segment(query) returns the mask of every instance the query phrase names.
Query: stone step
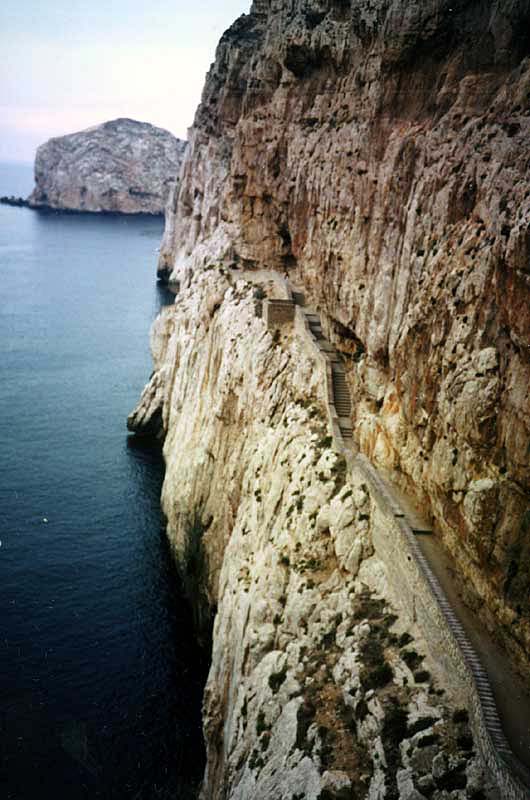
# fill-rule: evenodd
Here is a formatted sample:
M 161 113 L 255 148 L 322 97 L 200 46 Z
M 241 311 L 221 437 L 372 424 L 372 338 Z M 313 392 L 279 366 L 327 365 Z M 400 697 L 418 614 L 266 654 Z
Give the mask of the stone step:
M 332 389 L 333 403 L 339 418 L 339 427 L 343 439 L 349 442 L 353 439 L 353 431 L 350 418 L 351 410 L 351 398 L 342 360 L 336 349 L 324 336 L 319 315 L 306 308 L 304 313 L 312 335 L 317 342 L 320 349 L 329 355 L 332 368 Z

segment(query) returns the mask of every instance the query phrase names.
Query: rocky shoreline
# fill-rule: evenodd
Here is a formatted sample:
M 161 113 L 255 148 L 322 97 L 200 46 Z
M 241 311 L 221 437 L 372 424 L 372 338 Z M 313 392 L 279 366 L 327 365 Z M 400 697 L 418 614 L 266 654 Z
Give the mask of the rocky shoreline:
M 208 753 L 202 800 L 497 800 L 512 797 L 487 767 L 486 747 L 471 730 L 470 718 L 479 713 L 420 624 L 415 602 L 409 615 L 400 602 L 400 578 L 378 553 L 400 546 L 395 526 L 385 519 L 367 483 L 333 446 L 334 431 L 325 412 L 329 393 L 315 359 L 288 325 L 271 331 L 257 312 L 265 287 L 238 278 L 237 271 L 287 271 L 320 320 L 316 336 L 341 358 L 350 402 L 336 422 L 355 448 L 419 505 L 451 556 L 462 596 L 527 676 L 530 639 L 530 475 L 527 456 L 530 439 L 529 197 L 527 168 L 529 59 L 520 33 L 530 22 L 527 2 L 490 0 L 484 5 L 425 2 L 352 3 L 258 0 L 222 37 L 206 83 L 177 186 L 168 204 L 158 275 L 181 287 L 175 305 L 164 310 L 151 330 L 155 371 L 130 422 L 131 429 L 155 431 L 164 442 L 166 473 L 162 499 L 169 539 L 202 623 L 214 617 L 212 662 L 204 699 L 204 724 Z M 418 603 L 427 609 L 434 597 L 418 588 Z M 484 701 L 491 731 L 496 735 L 497 722 Z M 474 654 L 462 638 L 461 653 L 472 662 Z
M 31 207 L 28 199 L 20 197 L 10 196 L 2 196 L 0 199 L 0 204 L 16 207 Z
M 187 588 L 196 605 L 196 619 L 206 631 L 215 612 L 211 668 L 203 702 L 208 761 L 201 797 L 206 800 L 258 798 L 262 800 L 342 800 L 353 797 L 446 800 L 501 797 L 470 730 L 469 715 L 451 679 L 431 656 L 421 629 L 395 603 L 385 566 L 375 553 L 372 536 L 379 517 L 362 476 L 348 475 L 343 457 L 335 453 L 325 410 L 324 387 L 314 358 L 288 325 L 275 334 L 256 313 L 255 286 L 222 269 L 198 270 L 154 324 L 151 341 L 156 369 L 129 424 L 133 430 L 158 424 L 167 468 L 161 502 L 168 521 L 167 532 Z
M 391 473 L 392 479 L 425 508 L 464 578 L 466 595 L 525 671 L 530 650 L 530 393 L 530 259 L 528 169 L 530 63 L 519 33 L 529 21 L 527 3 L 513 0 L 506 11 L 500 0 L 489 0 L 483 8 L 444 2 L 410 2 L 405 15 L 401 0 L 385 0 L 374 7 L 361 2 L 324 4 L 317 15 L 306 0 L 272 4 L 260 0 L 223 35 L 198 108 L 178 192 L 168 209 L 159 265 L 160 278 L 180 280 L 198 265 L 219 264 L 287 269 L 321 315 L 324 333 L 346 358 L 347 376 L 354 404 L 350 422 L 355 440 L 366 455 Z
M 164 212 L 155 212 L 141 211 L 131 212 L 102 210 L 98 211 L 82 209 L 58 208 L 42 204 L 36 205 L 26 198 L 11 196 L 2 196 L 0 199 L 0 204 L 20 208 L 27 208 L 32 210 L 36 210 L 42 213 L 73 215 L 91 215 L 117 217 L 128 216 L 143 217 L 164 217 Z

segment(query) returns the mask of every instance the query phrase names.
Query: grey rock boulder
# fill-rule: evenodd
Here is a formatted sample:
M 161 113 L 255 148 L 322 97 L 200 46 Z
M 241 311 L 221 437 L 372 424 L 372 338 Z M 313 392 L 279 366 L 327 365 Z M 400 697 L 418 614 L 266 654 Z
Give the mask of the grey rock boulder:
M 165 130 L 146 123 L 128 119 L 117 119 L 76 133 L 51 139 L 38 148 L 35 163 L 35 187 L 28 200 L 30 207 L 89 212 L 134 214 L 140 213 L 162 214 L 172 189 L 178 178 L 186 144 Z

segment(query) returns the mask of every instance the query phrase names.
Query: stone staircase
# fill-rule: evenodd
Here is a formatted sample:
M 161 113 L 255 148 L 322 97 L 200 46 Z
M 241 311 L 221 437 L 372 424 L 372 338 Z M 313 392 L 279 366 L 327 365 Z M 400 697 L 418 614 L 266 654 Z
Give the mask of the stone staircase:
M 418 577 L 423 581 L 423 594 L 433 601 L 426 604 L 434 611 L 438 608 L 440 623 L 435 629 L 446 629 L 449 635 L 448 646 L 451 652 L 455 647 L 458 654 L 454 663 L 464 686 L 471 687 L 469 707 L 475 735 L 481 740 L 481 749 L 489 766 L 502 788 L 502 800 L 530 800 L 530 771 L 513 752 L 502 727 L 488 674 L 447 596 L 422 550 L 420 534 L 432 533 L 432 527 L 417 510 L 410 498 L 392 483 L 391 476 L 381 469 L 376 469 L 366 457 L 355 449 L 351 419 L 352 403 L 342 357 L 324 335 L 319 314 L 313 309 L 306 307 L 303 291 L 293 288 L 288 280 L 284 278 L 284 286 L 287 303 L 292 305 L 295 319 L 304 320 L 300 330 L 304 336 L 310 335 L 312 345 L 320 352 L 325 366 L 328 401 L 328 407 L 335 446 L 338 451 L 343 453 L 349 464 L 354 466 L 364 475 L 372 493 L 380 507 L 388 509 L 402 539 L 405 556 L 401 563 L 407 565 L 402 571 L 413 570 L 410 575 L 410 592 L 414 593 Z M 269 321 L 271 326 L 286 321 L 284 310 L 281 319 Z M 424 633 L 430 629 L 426 624 Z M 392 564 L 396 560 L 392 554 Z
M 351 421 L 351 416 L 352 406 L 350 393 L 343 364 L 339 360 L 332 362 L 332 384 L 334 403 L 339 419 L 339 425 L 344 442 L 346 446 L 351 447 L 353 443 L 353 431 Z
M 382 469 L 376 467 L 355 449 L 351 419 L 352 403 L 342 357 L 324 335 L 319 314 L 313 309 L 306 307 L 304 294 L 285 280 L 286 306 L 291 303 L 295 321 L 299 315 L 303 323 L 300 330 L 311 339 L 312 346 L 319 351 L 325 368 L 329 413 L 335 448 L 364 475 L 380 507 L 386 508 L 397 526 L 394 531 L 403 541 L 404 558 L 399 567 L 408 577 L 412 594 L 423 584 L 422 595 L 431 597 L 432 603 L 426 602 L 436 616 L 436 608 L 439 614 L 436 630 L 446 630 L 449 638 L 445 640 L 450 653 L 456 648 L 455 667 L 470 692 L 469 703 L 475 733 L 482 741 L 482 748 L 487 762 L 503 791 L 503 800 L 530 800 L 530 771 L 514 754 L 503 730 L 489 676 L 445 592 L 433 571 L 420 545 L 421 539 L 418 535 L 432 533 L 432 527 L 422 516 L 410 498 L 392 483 L 391 476 Z M 395 565 L 397 555 L 393 552 L 387 555 Z M 429 630 L 429 621 L 423 626 L 426 634 Z M 283 310 L 279 323 L 287 318 Z
M 339 353 L 325 337 L 322 330 L 320 317 L 315 311 L 304 306 L 302 293 L 293 292 L 293 301 L 302 307 L 310 332 L 320 350 L 327 354 L 331 367 L 331 386 L 329 387 L 331 395 L 330 399 L 334 406 L 337 414 L 339 427 L 345 447 L 349 449 L 353 446 L 353 432 L 351 420 L 352 402 L 343 361 Z
M 357 452 L 353 461 L 367 479 L 372 491 L 389 510 L 407 539 L 407 546 L 426 583 L 426 591 L 430 592 L 466 665 L 467 674 L 473 685 L 473 695 L 479 707 L 479 730 L 484 732 L 494 751 L 493 758 L 487 760 L 503 789 L 506 800 L 530 800 L 530 774 L 526 766 L 514 755 L 503 731 L 489 677 L 465 630 L 421 549 L 418 536 L 433 533 L 432 525 L 423 517 L 410 498 L 391 482 L 391 478 L 384 469 L 377 468 L 363 455 Z M 305 308 L 303 296 L 300 292 L 291 292 L 293 305 L 299 305 L 305 317 L 309 331 L 318 349 L 325 354 L 328 365 L 327 378 L 329 405 L 336 413 L 342 438 L 334 436 L 336 446 L 349 460 L 355 452 L 351 419 L 352 401 L 342 357 L 324 335 L 319 315 L 312 309 Z
M 333 345 L 325 337 L 322 328 L 320 316 L 314 309 L 304 307 L 304 294 L 293 290 L 291 294 L 293 303 L 300 306 L 308 325 L 309 330 L 319 350 L 325 353 L 331 365 L 331 385 L 328 389 L 330 395 L 329 399 L 332 403 L 336 412 L 344 449 L 350 453 L 354 451 L 353 429 L 351 420 L 352 402 L 344 365 L 342 357 Z M 432 526 L 415 507 L 411 499 L 393 485 L 390 480 L 382 471 L 375 468 L 365 458 L 365 466 L 370 472 L 373 481 L 378 487 L 395 516 L 404 518 L 411 529 L 416 534 L 427 534 L 432 533 Z

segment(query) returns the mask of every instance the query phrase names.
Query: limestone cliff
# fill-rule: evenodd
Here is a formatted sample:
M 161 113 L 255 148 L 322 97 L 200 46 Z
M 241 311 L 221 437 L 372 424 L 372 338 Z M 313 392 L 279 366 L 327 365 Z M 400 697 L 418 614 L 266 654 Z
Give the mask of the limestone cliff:
M 158 274 L 181 281 L 196 265 L 223 262 L 286 269 L 321 312 L 330 335 L 347 356 L 350 387 L 355 400 L 352 421 L 358 446 L 423 503 L 456 561 L 470 597 L 524 666 L 530 651 L 530 271 L 529 192 L 530 78 L 528 0 L 260 0 L 223 35 L 205 86 L 183 167 L 181 187 L 171 201 Z M 203 451 L 205 478 L 213 467 Z M 234 513 L 234 500 L 223 509 L 228 518 Z M 231 420 L 232 406 L 219 412 Z M 171 454 L 171 426 L 165 452 Z
M 324 408 L 324 383 L 315 359 L 288 325 L 283 333 L 271 333 L 256 312 L 255 290 L 236 273 L 210 266 L 182 283 L 175 305 L 165 308 L 151 332 L 155 371 L 129 424 L 134 429 L 163 430 L 166 471 L 162 500 L 170 538 L 190 594 L 195 597 L 199 623 L 206 624 L 209 611 L 216 611 L 211 668 L 203 704 L 208 760 L 202 791 L 203 800 L 345 800 L 349 798 L 434 800 L 500 798 L 474 743 L 460 698 L 430 658 L 419 631 L 396 612 L 383 564 L 374 554 L 371 534 L 374 511 L 365 485 L 358 475 L 347 476 L 345 459 L 334 452 Z
M 35 164 L 35 187 L 28 201 L 29 207 L 58 209 L 71 211 L 162 214 L 172 189 L 177 181 L 186 144 L 167 131 L 148 124 L 128 119 L 117 119 L 83 131 L 51 139 L 37 149 Z

